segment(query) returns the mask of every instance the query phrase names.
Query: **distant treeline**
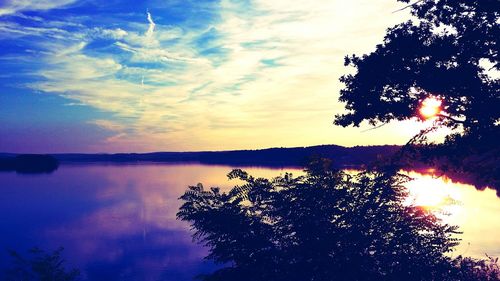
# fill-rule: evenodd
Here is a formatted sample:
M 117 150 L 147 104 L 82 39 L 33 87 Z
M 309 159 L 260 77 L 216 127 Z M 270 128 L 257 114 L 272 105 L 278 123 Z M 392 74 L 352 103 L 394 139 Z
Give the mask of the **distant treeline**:
M 30 154 L 12 155 L 5 154 L 0 156 L 0 171 L 14 171 L 20 173 L 49 173 L 55 171 L 59 165 L 59 161 L 55 158 L 53 156 L 47 155 Z
M 192 152 L 165 152 L 143 153 L 96 154 L 52 154 L 53 157 L 62 162 L 174 162 L 196 162 L 206 164 L 252 165 L 263 166 L 303 166 L 308 163 L 310 158 L 317 157 L 328 158 L 332 159 L 335 165 L 339 167 L 359 167 L 365 165 L 381 158 L 389 157 L 401 147 L 394 145 L 368 146 L 345 147 L 336 145 L 320 145 L 320 146 L 286 148 L 274 148 L 254 150 L 216 151 Z

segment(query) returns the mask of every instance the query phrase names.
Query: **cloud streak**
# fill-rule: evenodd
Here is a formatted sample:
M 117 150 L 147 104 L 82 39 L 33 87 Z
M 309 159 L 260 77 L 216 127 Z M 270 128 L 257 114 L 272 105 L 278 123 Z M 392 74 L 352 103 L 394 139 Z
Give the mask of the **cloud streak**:
M 9 0 L 5 1 L 0 1 L 0 16 L 19 13 L 25 11 L 41 11 L 53 9 L 63 7 L 76 2 L 76 0 Z
M 147 31 L 146 32 L 146 37 L 151 38 L 153 35 L 154 30 L 156 25 L 153 20 L 152 17 L 151 13 L 148 10 L 147 13 L 147 21 L 149 22 L 149 26 Z
M 199 24 L 199 14 L 182 15 L 185 21 L 166 21 L 167 16 L 153 16 L 148 9 L 146 19 L 138 17 L 136 22 L 117 21 L 107 26 L 65 28 L 61 32 L 46 28 L 4 24 L 0 29 L 7 31 L 3 36 L 14 38 L 50 34 L 58 40 L 38 43 L 32 47 L 40 50 L 43 66 L 33 72 L 38 80 L 29 84 L 31 88 L 49 94 L 56 94 L 113 114 L 113 118 L 109 120 L 98 119 L 90 122 L 113 133 L 114 136 L 92 146 L 95 151 L 199 150 L 311 145 L 322 143 L 336 143 L 349 145 L 366 143 L 365 136 L 357 130 L 335 128 L 330 124 L 334 114 L 343 108 L 337 101 L 340 84 L 337 79 L 344 71 L 343 56 L 347 54 L 369 52 L 382 39 L 386 28 L 408 17 L 405 13 L 391 13 L 399 7 L 391 0 L 376 1 L 360 0 L 348 2 L 320 0 L 313 5 L 308 1 L 255 1 L 243 4 L 223 0 L 208 14 L 216 16 L 203 24 Z M 390 129 L 375 130 L 369 138 L 385 144 L 391 138 L 404 140 L 410 134 Z M 180 9 L 167 7 L 159 15 L 177 14 Z M 209 13 L 205 8 L 196 13 Z

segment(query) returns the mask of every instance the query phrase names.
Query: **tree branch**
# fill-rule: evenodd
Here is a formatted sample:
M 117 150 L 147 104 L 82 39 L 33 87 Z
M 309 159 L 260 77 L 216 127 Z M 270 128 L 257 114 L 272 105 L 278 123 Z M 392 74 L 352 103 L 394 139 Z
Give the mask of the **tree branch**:
M 425 0 L 419 0 L 415 2 L 404 7 L 394 11 L 391 13 L 395 13 L 401 11 L 402 11 L 419 3 L 420 2 L 424 1 Z
M 372 130 L 377 129 L 389 123 L 383 123 L 383 124 L 370 128 L 367 129 L 360 132 L 366 132 Z
M 456 123 L 465 124 L 467 123 L 466 120 L 459 120 L 452 117 L 448 115 L 441 114 L 437 114 L 436 116 L 445 118 L 450 120 Z

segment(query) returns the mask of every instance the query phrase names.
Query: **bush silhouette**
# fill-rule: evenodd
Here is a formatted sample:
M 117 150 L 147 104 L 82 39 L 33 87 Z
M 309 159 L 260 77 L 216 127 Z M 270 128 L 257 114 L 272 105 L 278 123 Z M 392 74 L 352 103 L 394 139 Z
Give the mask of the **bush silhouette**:
M 63 249 L 62 247 L 50 253 L 46 252 L 37 248 L 30 249 L 28 256 L 23 256 L 15 251 L 9 251 L 11 258 L 11 267 L 6 272 L 3 280 L 10 281 L 74 281 L 79 280 L 80 273 L 78 269 L 65 270 L 65 261 L 61 256 Z
M 244 183 L 223 194 L 217 187 L 206 191 L 201 184 L 190 187 L 181 198 L 184 202 L 177 215 L 179 219 L 190 222 L 195 232 L 194 238 L 208 247 L 211 253 L 206 257 L 227 266 L 211 275 L 203 276 L 204 280 L 417 280 L 460 280 L 451 278 L 456 267 L 446 255 L 459 241 L 451 235 L 457 233 L 457 227 L 444 224 L 432 214 L 421 208 L 405 204 L 407 194 L 403 185 L 409 179 L 405 176 L 389 172 L 362 172 L 353 175 L 330 168 L 328 160 L 317 160 L 308 167 L 304 176 L 297 177 L 287 174 L 271 179 L 255 178 L 240 170 L 234 170 L 227 176 L 231 179 L 238 179 Z

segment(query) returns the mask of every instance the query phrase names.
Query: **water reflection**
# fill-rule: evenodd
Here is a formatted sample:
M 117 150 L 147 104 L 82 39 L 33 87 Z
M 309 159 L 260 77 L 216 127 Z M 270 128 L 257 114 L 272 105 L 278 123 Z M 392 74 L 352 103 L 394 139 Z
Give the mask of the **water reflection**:
M 436 176 L 431 169 L 427 174 L 413 171 L 406 173 L 415 179 L 407 184 L 411 195 L 411 199 L 415 204 L 426 207 L 431 209 L 447 223 L 460 226 L 460 231 L 464 232 L 459 237 L 463 240 L 453 254 L 470 256 L 480 258 L 484 258 L 486 253 L 491 256 L 495 257 L 500 256 L 500 236 L 497 234 L 500 229 L 500 221 L 498 217 L 500 214 L 500 200 L 496 195 L 496 191 L 492 189 L 486 189 L 480 192 L 471 185 L 456 182 L 443 175 Z
M 82 165 L 80 166 L 63 166 L 53 175 L 34 175 L 22 176 L 14 174 L 0 174 L 0 181 L 2 185 L 2 195 L 0 199 L 0 219 L 4 232 L 0 239 L 0 248 L 26 249 L 35 246 L 47 249 L 54 249 L 61 245 L 65 246 L 69 262 L 82 269 L 82 273 L 92 280 L 191 280 L 196 273 L 202 273 L 213 269 L 213 264 L 201 262 L 206 253 L 202 248 L 192 243 L 187 225 L 174 219 L 180 203 L 177 199 L 188 185 L 201 181 L 211 185 L 223 184 L 222 188 L 229 188 L 231 184 L 224 176 L 230 171 L 229 167 L 193 165 L 123 165 L 117 166 L 95 165 Z M 277 172 L 269 169 L 252 169 L 256 173 L 266 177 Z M 2 252 L 1 261 L 5 261 L 6 255 Z
M 61 166 L 53 175 L 20 175 L 12 173 L 0 174 L 2 192 L 0 198 L 0 221 L 3 232 L 0 238 L 0 248 L 23 250 L 36 246 L 50 250 L 62 246 L 66 247 L 65 254 L 70 265 L 81 269 L 84 276 L 92 280 L 191 280 L 194 275 L 213 270 L 214 264 L 202 261 L 207 251 L 192 242 L 190 230 L 186 224 L 174 218 L 181 202 L 176 199 L 185 191 L 187 186 L 202 182 L 207 186 L 219 186 L 225 191 L 235 184 L 227 180 L 226 175 L 232 168 L 227 166 L 210 166 L 194 164 L 168 165 L 99 165 L 87 165 Z M 481 257 L 486 252 L 494 256 L 500 256 L 500 239 L 495 234 L 500 228 L 500 221 L 496 219 L 500 212 L 500 201 L 493 190 L 477 191 L 473 186 L 456 183 L 442 177 L 438 178 L 413 172 L 408 173 L 417 179 L 408 185 L 415 202 L 450 214 L 442 216 L 446 221 L 461 226 L 463 242 L 455 253 Z M 272 177 L 284 172 L 278 169 L 248 168 L 249 172 L 255 176 Z M 6 253 L 1 252 L 0 264 L 5 264 Z M 301 174 L 300 169 L 285 169 L 296 174 Z

